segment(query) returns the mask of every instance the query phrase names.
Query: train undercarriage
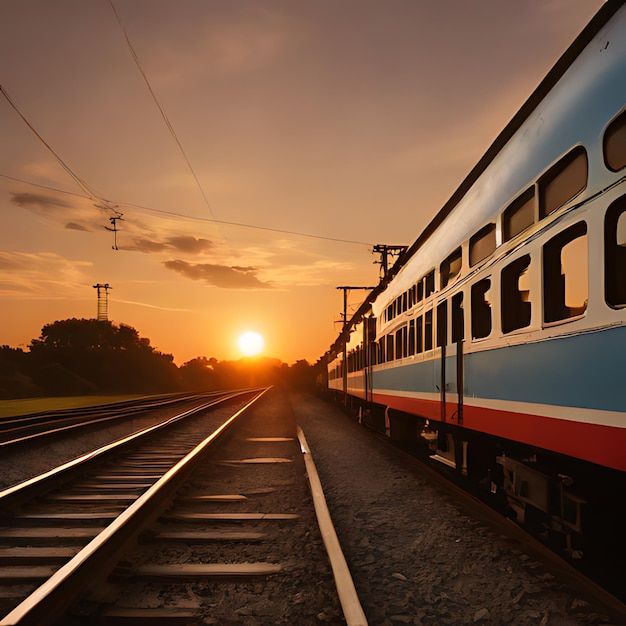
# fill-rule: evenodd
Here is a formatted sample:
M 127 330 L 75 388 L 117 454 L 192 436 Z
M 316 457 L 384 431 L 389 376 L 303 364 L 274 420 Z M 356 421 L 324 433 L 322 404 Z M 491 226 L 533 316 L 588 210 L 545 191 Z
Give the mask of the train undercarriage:
M 626 555 L 626 542 L 623 529 L 626 518 L 626 484 L 621 473 L 589 463 L 463 428 L 453 424 L 446 424 L 367 402 L 360 398 L 335 392 L 334 400 L 345 407 L 362 425 L 388 437 L 397 447 L 427 463 L 511 519 L 566 558 L 577 563 L 579 567 L 610 572 L 621 571 Z

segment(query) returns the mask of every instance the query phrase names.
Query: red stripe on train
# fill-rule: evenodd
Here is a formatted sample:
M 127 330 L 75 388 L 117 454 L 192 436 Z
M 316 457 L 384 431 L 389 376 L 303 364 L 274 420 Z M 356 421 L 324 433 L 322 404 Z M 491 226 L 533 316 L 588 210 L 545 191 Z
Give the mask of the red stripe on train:
M 494 409 L 465 405 L 463 409 L 463 427 L 492 435 L 542 448 L 626 472 L 626 428 L 620 428 Z M 374 401 L 398 410 L 415 414 L 431 420 L 440 421 L 440 402 L 374 393 Z M 457 424 L 455 403 L 446 403 L 446 421 L 452 424 Z M 568 407 L 563 407 L 564 414 L 568 412 Z

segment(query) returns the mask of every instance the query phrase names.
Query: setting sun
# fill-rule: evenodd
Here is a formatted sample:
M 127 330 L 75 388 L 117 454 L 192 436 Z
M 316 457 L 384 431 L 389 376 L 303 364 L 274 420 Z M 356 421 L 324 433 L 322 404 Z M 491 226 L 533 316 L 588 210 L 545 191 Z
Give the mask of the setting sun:
M 241 351 L 245 356 L 254 356 L 258 354 L 263 350 L 264 342 L 263 337 L 257 332 L 250 331 L 241 335 L 238 340 L 238 344 Z

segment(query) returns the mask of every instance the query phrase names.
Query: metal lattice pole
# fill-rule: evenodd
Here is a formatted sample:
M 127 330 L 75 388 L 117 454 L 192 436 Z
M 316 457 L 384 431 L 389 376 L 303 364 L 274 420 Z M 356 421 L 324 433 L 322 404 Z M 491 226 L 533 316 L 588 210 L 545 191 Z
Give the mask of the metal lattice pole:
M 108 290 L 112 288 L 108 283 L 104 284 L 97 283 L 99 284 L 93 285 L 93 288 L 97 289 L 97 296 L 98 300 L 97 311 L 97 321 L 108 321 Z

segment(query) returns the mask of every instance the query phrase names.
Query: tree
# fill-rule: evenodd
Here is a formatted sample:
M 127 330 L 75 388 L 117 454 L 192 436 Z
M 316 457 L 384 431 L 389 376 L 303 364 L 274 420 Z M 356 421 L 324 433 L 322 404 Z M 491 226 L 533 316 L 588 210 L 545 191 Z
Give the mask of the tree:
M 217 360 L 213 358 L 209 359 L 205 357 L 197 357 L 183 364 L 179 369 L 180 380 L 185 389 L 194 390 L 210 390 L 217 389 L 217 376 L 215 370 L 217 364 Z
M 124 324 L 118 326 L 109 321 L 71 318 L 43 326 L 40 338 L 31 342 L 30 350 L 35 368 L 33 372 L 36 382 L 50 393 L 50 372 L 56 372 L 53 388 L 57 395 L 76 392 L 78 382 L 77 377 L 100 392 L 115 393 L 172 391 L 178 387 L 178 374 L 172 355 L 160 353 L 151 346 L 149 339 L 140 337 L 136 329 Z M 51 365 L 59 366 L 50 370 Z M 59 372 L 66 373 L 62 377 Z

